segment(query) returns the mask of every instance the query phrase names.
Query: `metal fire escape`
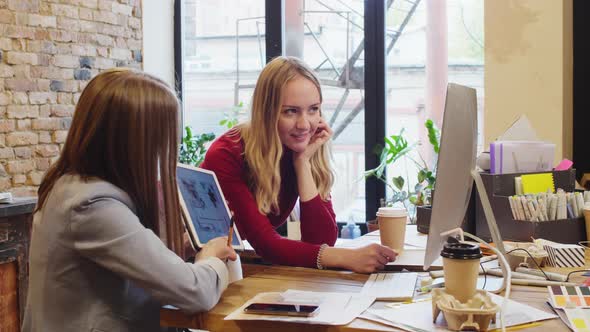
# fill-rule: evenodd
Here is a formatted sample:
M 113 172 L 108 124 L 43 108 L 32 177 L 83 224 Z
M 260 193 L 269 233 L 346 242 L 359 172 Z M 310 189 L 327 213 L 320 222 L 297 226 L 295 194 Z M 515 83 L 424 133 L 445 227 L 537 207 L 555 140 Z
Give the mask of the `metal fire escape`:
M 351 18 L 353 14 L 363 19 L 363 15 L 341 0 L 335 0 L 344 9 L 338 9 L 327 4 L 325 0 L 316 0 L 314 1 L 326 10 L 305 10 L 300 13 L 304 16 L 304 26 L 308 33 L 315 41 L 325 59 L 315 68 L 316 72 L 321 69 L 329 71 L 328 78 L 322 76 L 321 85 L 343 88 L 344 90 L 328 123 L 334 130 L 334 141 L 364 108 L 364 97 L 359 101 L 334 128 L 351 90 L 363 91 L 364 87 L 364 64 L 356 65 L 362 58 L 364 47 L 364 37 L 356 46 L 354 50 L 350 55 L 350 44 L 351 25 L 363 32 L 364 27 L 356 22 Z M 306 21 L 305 16 L 315 14 L 324 14 L 337 15 L 346 21 L 346 62 L 340 69 L 323 47 L 317 35 Z M 386 54 L 390 53 L 410 20 L 421 0 L 387 0 L 387 12 L 393 11 L 400 14 L 399 24 L 386 29 Z M 254 84 L 240 84 L 239 61 L 237 61 L 236 80 L 234 87 L 234 102 L 236 106 L 239 102 L 239 89 L 246 88 L 253 88 Z M 257 26 L 264 23 L 264 17 L 237 19 L 236 26 L 236 55 L 239 60 L 239 25 L 242 20 L 257 20 Z M 260 29 L 257 29 L 260 54 L 261 59 L 264 59 Z M 261 66 L 265 65 L 261 61 Z

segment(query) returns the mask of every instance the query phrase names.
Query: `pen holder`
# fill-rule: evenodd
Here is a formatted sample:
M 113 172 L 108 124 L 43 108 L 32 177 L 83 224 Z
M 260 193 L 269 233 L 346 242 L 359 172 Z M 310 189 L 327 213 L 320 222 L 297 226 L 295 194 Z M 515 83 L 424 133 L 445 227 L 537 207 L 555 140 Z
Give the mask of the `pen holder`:
M 586 227 L 583 217 L 541 222 L 535 222 L 523 220 L 517 220 L 513 218 L 508 198 L 515 194 L 514 178 L 520 176 L 525 173 L 503 174 L 480 173 L 485 188 L 499 229 L 504 241 L 530 242 L 534 239 L 541 238 L 565 244 L 575 244 L 586 239 Z M 476 195 L 476 202 L 475 221 L 476 235 L 486 241 L 492 240 L 479 195 Z M 561 188 L 567 192 L 575 191 L 575 169 L 564 171 L 552 171 L 555 188 Z

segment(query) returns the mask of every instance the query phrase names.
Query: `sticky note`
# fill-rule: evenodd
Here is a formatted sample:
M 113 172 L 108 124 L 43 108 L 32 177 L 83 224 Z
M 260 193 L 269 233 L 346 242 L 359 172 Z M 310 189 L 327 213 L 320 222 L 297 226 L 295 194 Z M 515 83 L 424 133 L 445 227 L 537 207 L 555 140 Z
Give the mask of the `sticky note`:
M 521 176 L 522 185 L 524 194 L 530 194 L 545 193 L 549 191 L 553 193 L 555 191 L 553 175 L 552 173 L 541 173 L 537 174 L 526 174 Z

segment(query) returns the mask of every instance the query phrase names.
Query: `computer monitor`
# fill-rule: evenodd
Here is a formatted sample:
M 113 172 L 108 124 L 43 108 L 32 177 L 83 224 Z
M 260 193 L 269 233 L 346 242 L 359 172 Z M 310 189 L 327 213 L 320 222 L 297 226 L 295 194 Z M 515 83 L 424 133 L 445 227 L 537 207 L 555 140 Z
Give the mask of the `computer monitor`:
M 475 89 L 455 84 L 449 82 L 447 90 L 439 153 L 437 162 L 435 191 L 424 263 L 425 271 L 439 256 L 446 239 L 441 233 L 460 227 L 465 215 L 469 203 L 473 181 L 471 172 L 475 167 L 477 140 L 477 102 Z

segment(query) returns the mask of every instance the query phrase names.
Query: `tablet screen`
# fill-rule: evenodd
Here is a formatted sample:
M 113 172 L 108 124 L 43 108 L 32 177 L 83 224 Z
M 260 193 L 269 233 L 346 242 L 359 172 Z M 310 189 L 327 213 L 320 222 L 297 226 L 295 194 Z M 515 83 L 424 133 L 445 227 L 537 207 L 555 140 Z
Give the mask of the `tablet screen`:
M 195 245 L 199 247 L 205 244 L 210 240 L 217 237 L 228 235 L 230 223 L 230 213 L 215 176 L 213 172 L 184 165 L 177 166 L 177 180 L 181 202 L 187 222 L 187 228 L 196 242 Z M 232 246 L 237 249 L 243 249 L 243 245 L 235 228 L 232 240 Z

